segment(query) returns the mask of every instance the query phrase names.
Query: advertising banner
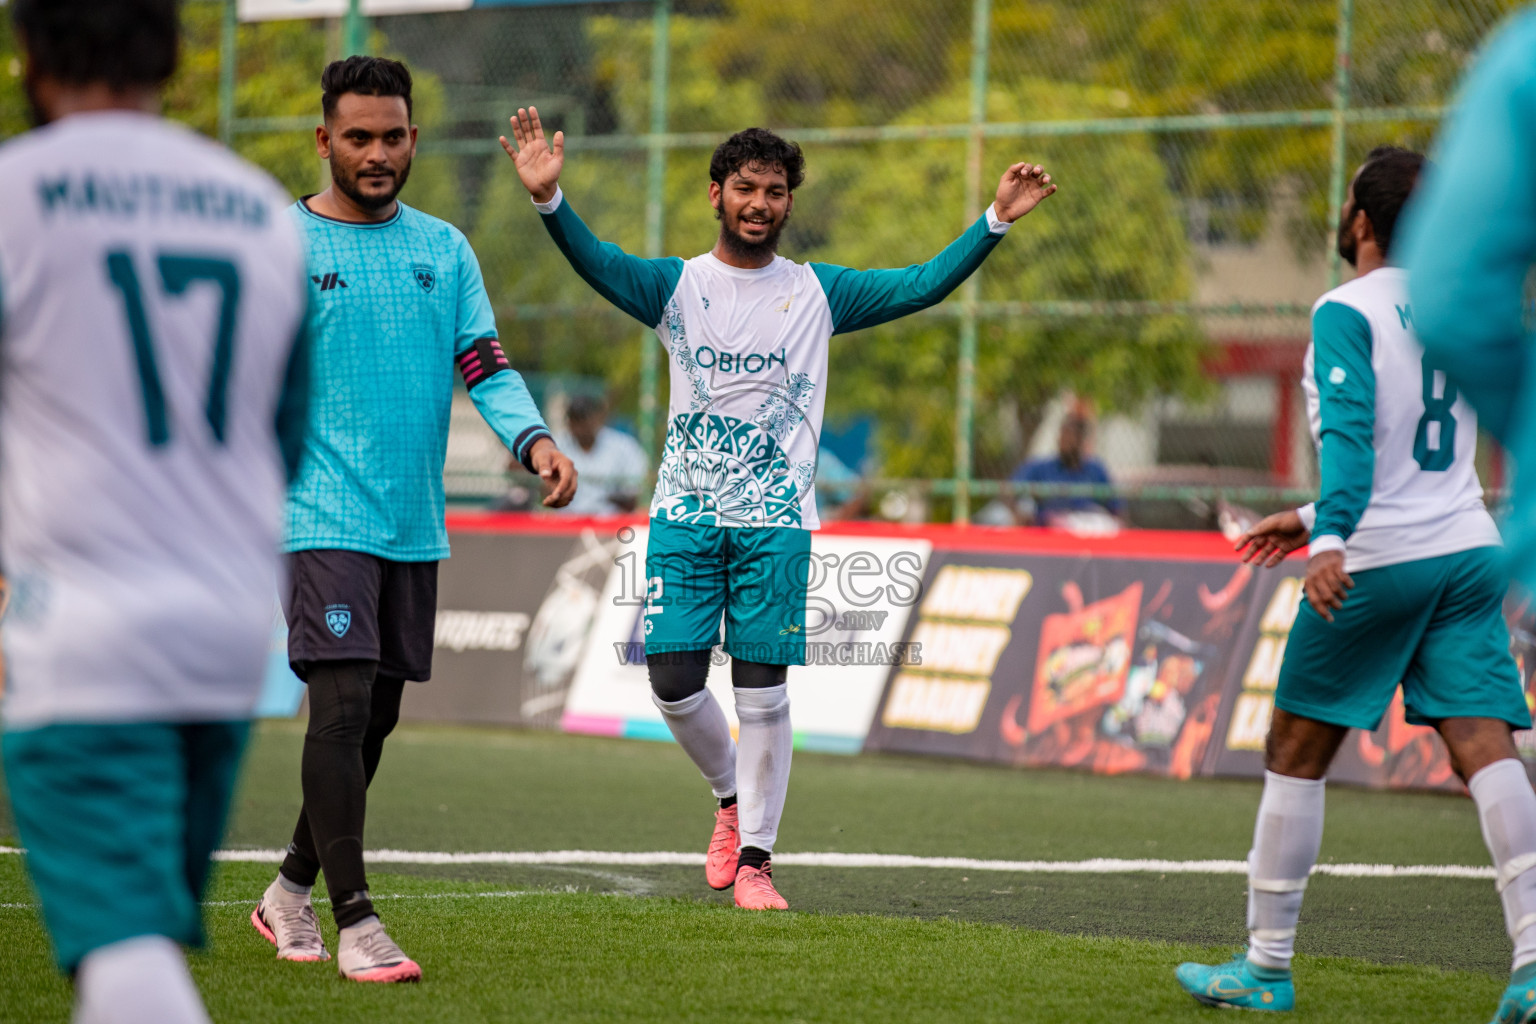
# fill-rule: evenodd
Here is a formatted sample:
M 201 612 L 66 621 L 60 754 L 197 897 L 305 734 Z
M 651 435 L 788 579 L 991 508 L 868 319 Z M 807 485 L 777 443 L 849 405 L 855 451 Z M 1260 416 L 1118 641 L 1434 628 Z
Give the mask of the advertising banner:
M 860 750 L 893 661 L 903 657 L 900 646 L 910 610 L 920 597 L 923 574 L 932 548 L 928 540 L 818 535 L 813 538 L 806 621 L 807 666 L 790 668 L 788 682 L 796 747 L 853 754 Z M 600 599 L 588 645 L 565 705 L 562 727 L 569 732 L 663 740 L 672 738 L 652 700 L 644 656 L 646 529 L 626 530 Z M 708 683 L 735 729 L 735 717 L 728 658 L 718 648 Z
M 432 681 L 407 686 L 402 706 L 402 719 L 467 722 L 557 728 L 573 673 L 584 650 L 600 592 L 613 566 L 613 558 L 619 546 L 612 528 L 602 529 L 587 525 L 566 531 L 493 532 L 449 530 L 453 556 L 441 563 Z
M 867 739 L 867 749 L 939 754 L 1022 764 L 1077 766 L 1108 773 L 1136 771 L 1187 777 L 1200 772 L 1221 709 L 1224 686 L 1238 634 L 1254 606 L 1267 599 L 1276 582 L 1232 561 L 1125 559 L 938 550 L 930 562 L 924 596 L 913 617 L 908 639 L 921 644 L 921 664 L 896 668 Z
M 1209 775 L 1262 775 L 1264 745 L 1273 708 L 1273 697 L 1289 634 L 1300 607 L 1304 564 L 1298 560 L 1273 571 L 1281 576 L 1266 606 L 1252 614 L 1240 637 L 1228 687 L 1229 695 L 1215 728 L 1222 741 L 1213 745 L 1207 767 Z M 1375 731 L 1352 731 L 1344 742 L 1328 775 L 1331 780 L 1382 788 L 1464 790 L 1451 765 L 1448 750 L 1433 728 L 1408 724 L 1405 719 L 1401 689 Z M 1513 589 L 1505 602 L 1505 618 L 1510 630 L 1513 653 L 1525 687 L 1527 706 L 1536 705 L 1536 681 L 1532 677 L 1536 661 L 1536 611 L 1518 589 Z M 1514 735 L 1528 772 L 1536 779 L 1536 735 L 1527 730 Z
M 842 524 L 814 535 L 806 627 L 809 664 L 788 673 L 797 747 L 851 753 L 865 749 L 1172 776 L 1259 776 L 1282 661 L 1302 598 L 1300 557 L 1267 572 L 1237 564 L 1219 538 L 1187 534 L 1073 540 L 1041 531 L 915 530 Z M 644 657 L 646 527 L 638 517 L 611 521 L 468 515 L 449 518 L 454 557 L 441 565 L 433 681 L 408 687 L 402 712 L 406 719 L 487 723 L 659 740 L 671 738 L 651 699 Z M 1377 730 L 1348 735 L 1329 778 L 1374 787 L 1460 789 L 1445 747 L 1433 730 L 1405 723 L 1400 693 Z M 1536 702 L 1536 605 L 1513 591 L 1504 607 L 1528 705 Z M 291 714 L 303 690 L 286 670 L 279 616 L 262 714 Z M 709 682 L 734 728 L 729 659 L 718 649 Z M 1524 731 L 1515 740 L 1536 779 L 1536 733 Z

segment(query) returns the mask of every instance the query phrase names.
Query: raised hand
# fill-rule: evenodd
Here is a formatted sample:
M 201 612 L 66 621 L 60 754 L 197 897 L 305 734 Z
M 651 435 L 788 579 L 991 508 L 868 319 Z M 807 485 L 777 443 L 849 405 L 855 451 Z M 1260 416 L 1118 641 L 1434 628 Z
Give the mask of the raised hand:
M 520 108 L 510 120 L 516 148 L 502 135 L 499 140 L 503 148 L 513 161 L 522 182 L 534 199 L 539 202 L 547 202 L 554 197 L 563 165 L 564 133 L 557 131 L 553 137 L 552 145 L 548 142 L 536 108 Z
M 1012 165 L 1004 173 L 1000 181 L 994 205 L 998 218 L 1005 222 L 1012 222 L 1027 214 L 1038 204 L 1056 191 L 1057 187 L 1042 166 L 1025 162 Z
M 1310 534 L 1296 510 L 1289 510 L 1266 517 L 1240 536 L 1234 546 L 1244 563 L 1261 564 L 1266 568 L 1274 568 L 1293 551 L 1307 543 Z

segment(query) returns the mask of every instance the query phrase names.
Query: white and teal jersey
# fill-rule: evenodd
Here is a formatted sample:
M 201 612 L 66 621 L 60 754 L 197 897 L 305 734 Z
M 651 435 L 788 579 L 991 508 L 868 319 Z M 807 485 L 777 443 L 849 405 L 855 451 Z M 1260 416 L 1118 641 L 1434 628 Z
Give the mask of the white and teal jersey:
M 259 694 L 272 627 L 283 497 L 302 437 L 308 363 L 302 333 L 306 300 L 301 242 L 283 211 L 289 199 L 271 178 L 205 138 L 148 114 L 115 111 L 73 115 L 0 146 L 0 497 L 0 566 L 14 591 L 2 632 L 7 660 L 6 724 L 13 729 L 51 724 L 228 720 L 248 717 Z
M 399 203 L 396 215 L 380 223 L 343 222 L 315 214 L 301 200 L 288 211 L 306 241 L 315 321 L 315 397 L 304 465 L 288 501 L 286 549 L 351 549 L 398 561 L 429 561 L 448 557 L 443 479 L 455 370 L 461 374 L 477 409 L 516 457 L 525 463 L 533 443 L 549 433 L 520 375 L 511 369 L 497 339 L 495 320 L 477 260 L 465 236 L 451 224 Z
M 927 263 L 900 269 L 858 271 L 828 264 L 799 264 L 780 256 L 764 269 L 736 269 L 707 254 L 690 259 L 641 259 L 596 239 L 559 192 L 548 204 L 537 204 L 546 227 L 579 274 L 607 299 L 655 331 L 669 355 L 670 393 L 667 434 L 650 515 L 665 521 L 712 526 L 818 528 L 814 477 L 826 392 L 830 337 L 887 322 L 939 302 L 981 264 L 1007 229 L 990 207 L 962 236 Z
M 1485 508 L 1474 463 L 1477 437 L 1476 415 L 1442 373 L 1429 367 L 1414 331 L 1405 270 L 1385 266 L 1326 293 L 1313 307 L 1311 344 L 1306 353 L 1302 383 L 1320 466 L 1320 499 L 1301 511 L 1312 530 L 1311 553 L 1343 549 L 1348 571 L 1357 571 L 1501 544 L 1497 528 Z

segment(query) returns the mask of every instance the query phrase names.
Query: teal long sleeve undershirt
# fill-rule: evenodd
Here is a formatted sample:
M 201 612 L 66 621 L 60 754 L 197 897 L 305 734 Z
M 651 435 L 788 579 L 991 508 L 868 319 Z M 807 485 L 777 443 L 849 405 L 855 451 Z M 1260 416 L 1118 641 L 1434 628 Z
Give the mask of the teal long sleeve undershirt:
M 1407 209 L 1400 229 L 1402 264 L 1408 268 L 1415 329 L 1433 364 L 1442 369 L 1478 412 L 1480 425 L 1520 454 L 1522 410 L 1529 407 L 1531 347 L 1522 312 L 1524 283 L 1536 254 L 1536 12 L 1515 15 L 1489 45 L 1468 76 L 1416 196 Z
M 545 227 L 558 247 L 576 271 L 594 290 L 623 311 L 652 329 L 661 323 L 667 303 L 681 278 L 685 261 L 675 257 L 647 259 L 628 254 L 617 245 L 600 241 L 574 211 L 568 198 L 563 198 L 554 213 L 540 215 Z
M 859 270 L 828 264 L 810 263 L 826 294 L 831 311 L 835 333 L 844 333 L 884 323 L 938 303 L 980 266 L 1003 235 L 991 231 L 985 215 L 930 261 L 897 269 Z M 540 215 L 547 231 L 579 275 L 606 299 L 647 326 L 654 327 L 662 321 L 666 305 L 681 276 L 685 262 L 678 258 L 645 259 L 628 254 L 616 245 L 598 240 L 564 197 L 553 213 Z
M 810 264 L 826 294 L 831 310 L 835 335 L 879 325 L 937 304 L 977 270 L 1003 236 L 990 230 L 988 218 L 983 214 L 962 235 L 927 262 L 897 269 L 856 270 L 841 266 L 817 263 Z
M 1312 317 L 1313 371 L 1319 398 L 1320 435 L 1320 492 L 1312 539 L 1331 534 L 1348 541 L 1370 501 L 1374 472 L 1375 379 L 1372 364 L 1372 340 L 1369 324 L 1360 312 L 1341 303 L 1325 302 Z

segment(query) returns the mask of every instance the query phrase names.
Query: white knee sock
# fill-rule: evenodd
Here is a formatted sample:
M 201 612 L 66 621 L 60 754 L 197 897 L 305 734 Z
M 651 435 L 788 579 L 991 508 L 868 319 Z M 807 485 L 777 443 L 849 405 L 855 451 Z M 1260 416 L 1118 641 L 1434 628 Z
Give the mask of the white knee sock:
M 95 949 L 82 960 L 76 975 L 75 1024 L 208 1024 L 209 1020 L 178 945 L 169 938 L 148 934 Z
M 738 799 L 741 846 L 772 850 L 786 797 L 792 754 L 792 734 L 786 683 L 774 687 L 734 689 L 737 714 L 740 721 L 738 761 L 739 766 Z
M 699 769 L 718 799 L 736 793 L 736 745 L 732 740 L 729 726 L 722 709 L 709 690 L 705 689 L 682 700 L 670 703 L 661 700 L 653 693 L 651 698 L 662 714 L 673 736 Z
M 1305 888 L 1320 849 L 1324 820 L 1324 781 L 1293 778 L 1267 771 L 1249 859 L 1248 960 L 1261 967 L 1289 970 L 1293 953 L 1296 928 Z
M 1536 805 L 1536 798 L 1522 762 L 1516 759 L 1503 759 L 1488 765 L 1472 776 L 1467 784 L 1478 809 L 1484 839 L 1493 858 L 1508 931 L 1514 943 L 1513 967 L 1517 969 L 1536 960 L 1536 870 Z

